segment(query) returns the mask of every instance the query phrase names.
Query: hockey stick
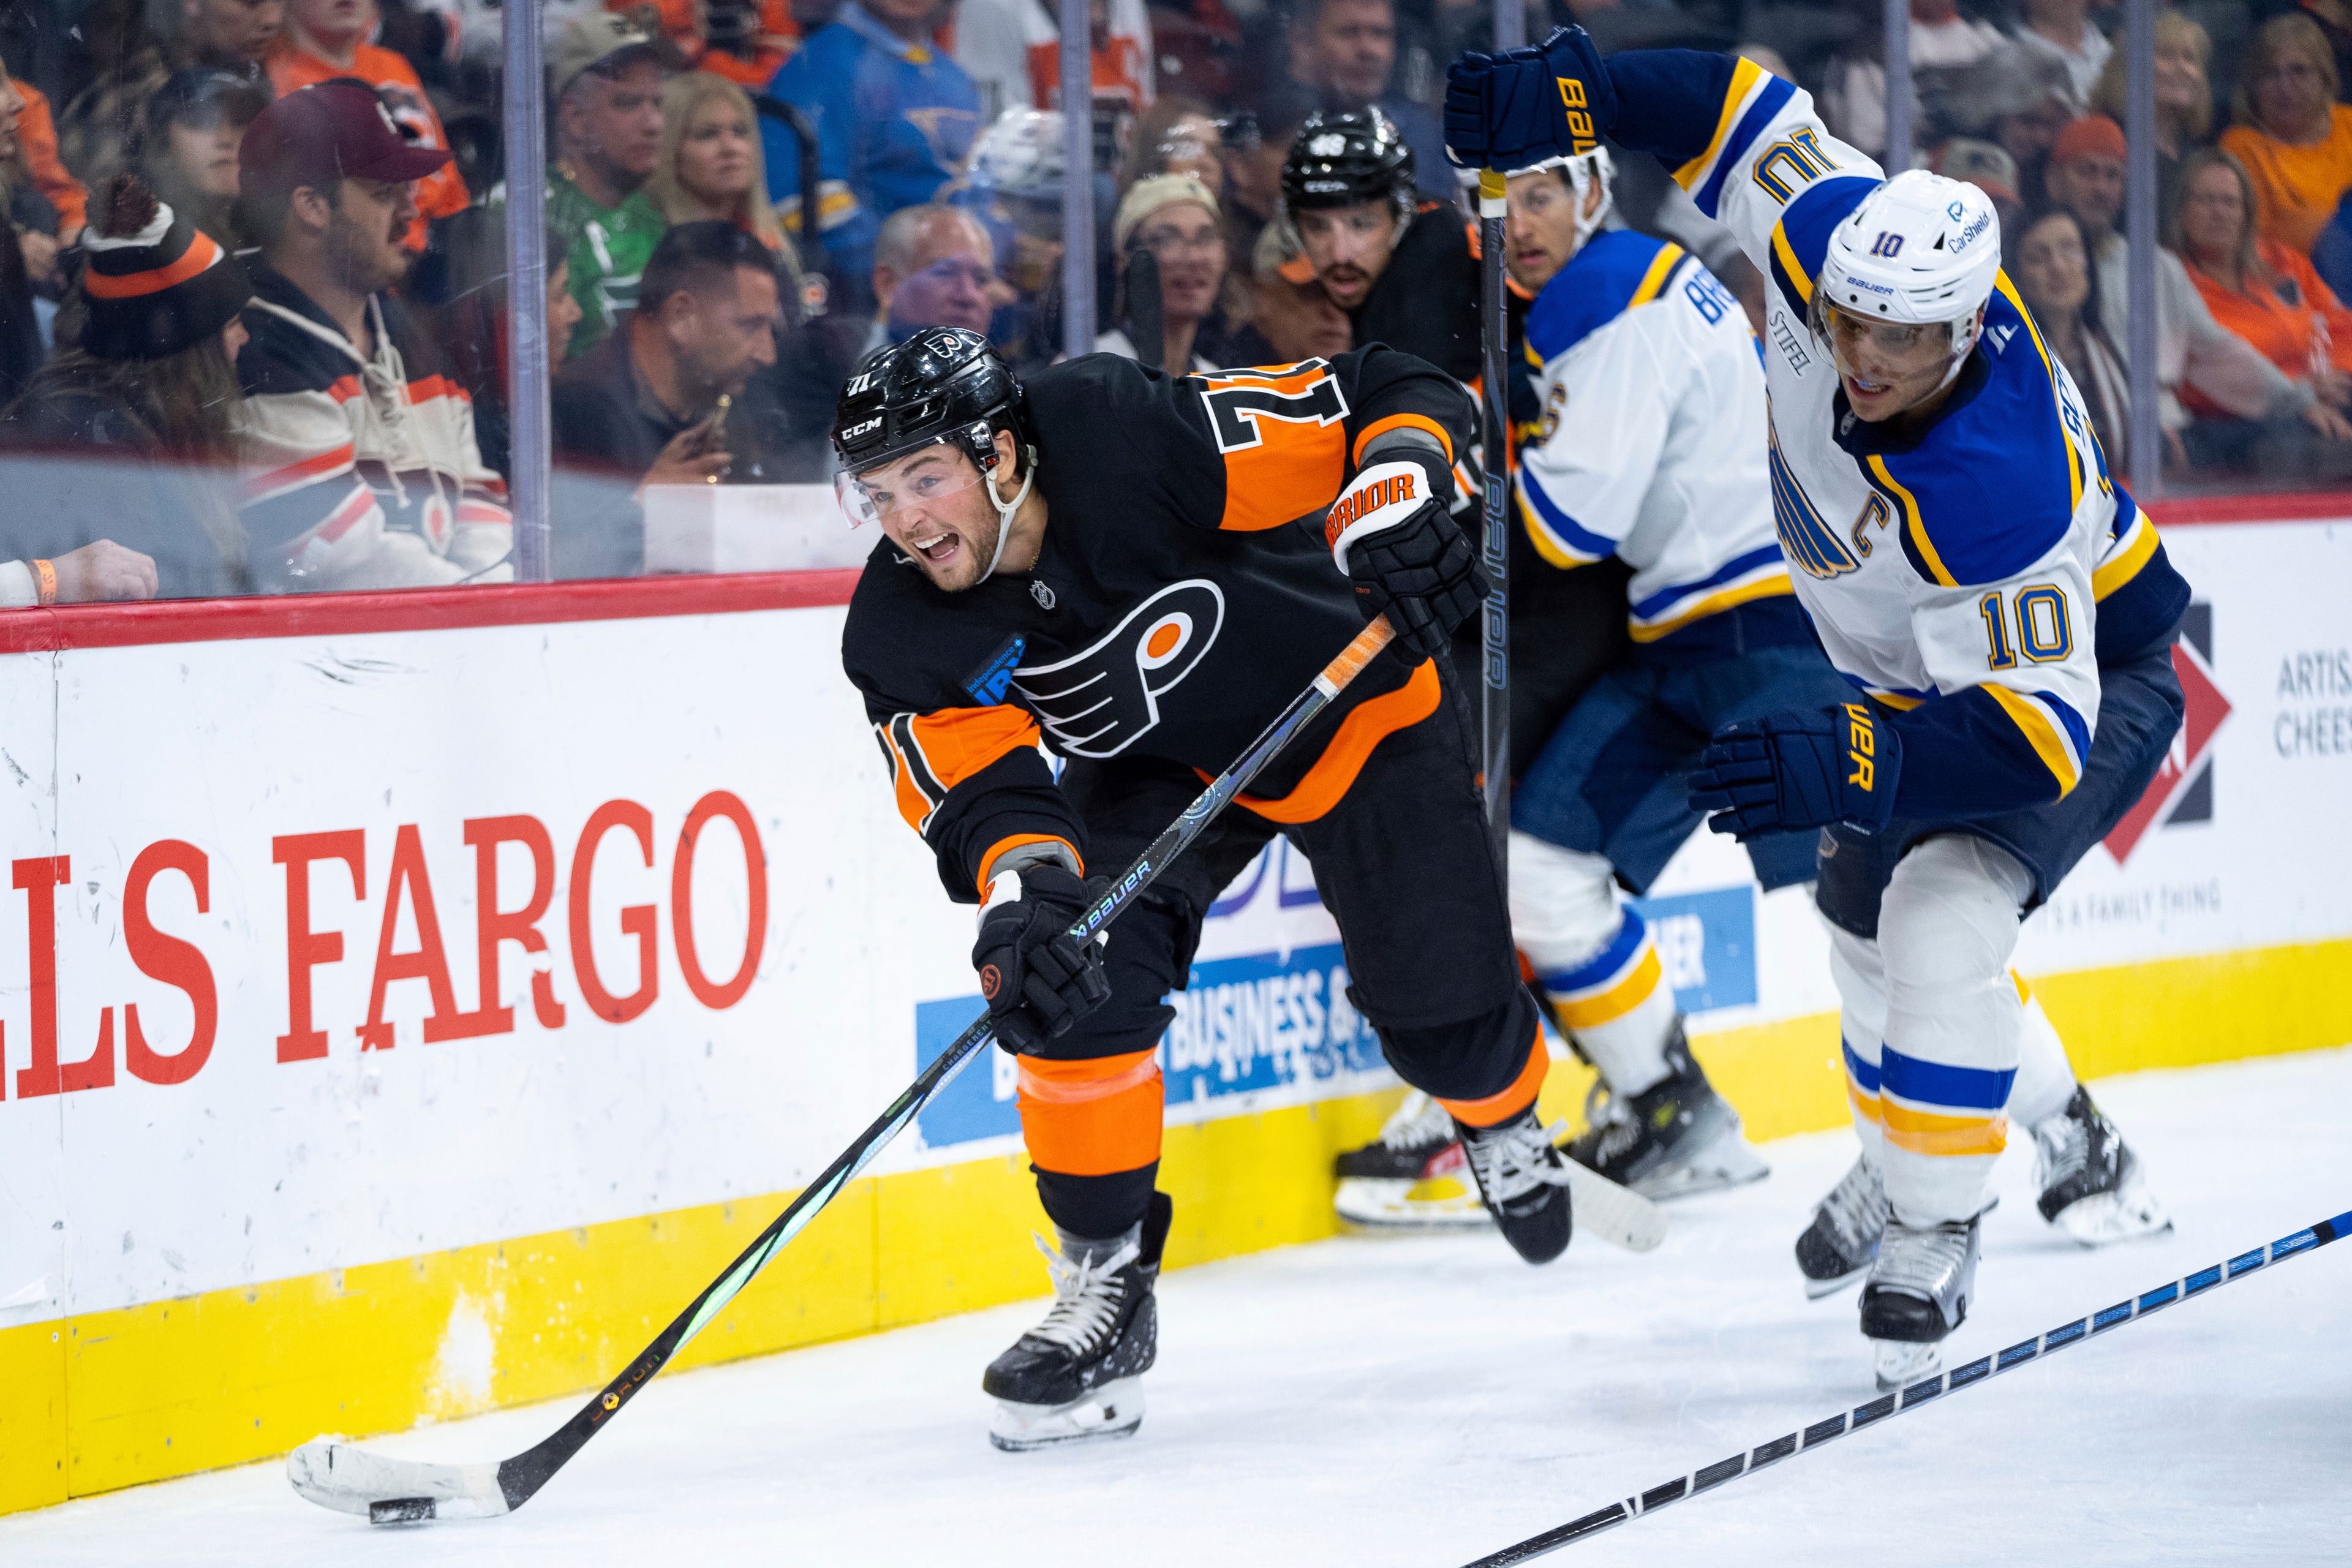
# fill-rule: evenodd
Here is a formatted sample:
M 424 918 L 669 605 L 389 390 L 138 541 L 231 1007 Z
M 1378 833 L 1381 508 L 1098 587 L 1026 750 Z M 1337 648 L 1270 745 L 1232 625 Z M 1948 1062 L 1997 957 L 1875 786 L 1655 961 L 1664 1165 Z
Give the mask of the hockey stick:
M 1478 173 L 1481 256 L 1481 315 L 1484 506 L 1483 558 L 1491 584 L 1483 616 L 1482 763 L 1486 813 L 1499 858 L 1507 854 L 1510 755 L 1507 617 L 1509 442 L 1508 397 L 1507 298 L 1505 270 L 1507 180 L 1500 172 L 1484 168 Z
M 1465 1568 L 1502 1568 L 1529 1561 L 1821 1445 L 1945 1394 L 1977 1384 L 2271 1265 L 2315 1250 L 2352 1232 L 2352 1211 L 2346 1211 L 2289 1236 L 2205 1268 L 1916 1384 L 1599 1510 L 1467 1564 Z
M 446 1465 L 384 1458 L 327 1436 L 312 1439 L 289 1455 L 289 1478 L 299 1494 L 321 1506 L 385 1523 L 503 1514 L 520 1508 L 759 1273 L 993 1037 L 989 1016 L 983 1013 L 617 1376 L 557 1431 L 532 1448 L 499 1463 Z M 1098 931 L 1140 895 L 1238 793 L 1360 674 L 1394 635 L 1383 616 L 1371 621 L 1129 868 L 1070 931 L 1082 941 Z

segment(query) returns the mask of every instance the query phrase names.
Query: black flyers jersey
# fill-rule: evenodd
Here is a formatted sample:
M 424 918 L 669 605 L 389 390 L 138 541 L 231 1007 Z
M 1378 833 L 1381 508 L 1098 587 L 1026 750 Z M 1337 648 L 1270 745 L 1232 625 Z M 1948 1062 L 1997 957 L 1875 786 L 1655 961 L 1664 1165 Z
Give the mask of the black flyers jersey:
M 1387 264 L 1351 317 L 1355 344 L 1383 342 L 1428 361 L 1466 384 L 1475 384 L 1481 376 L 1480 268 L 1461 213 L 1448 204 L 1425 205 L 1403 229 Z
M 1000 572 L 967 592 L 944 593 L 884 538 L 867 560 L 844 628 L 844 668 L 866 698 L 902 814 L 935 850 L 950 896 L 975 900 L 997 855 L 1019 845 L 1060 838 L 1084 857 L 1084 829 L 1036 746 L 1073 759 L 1152 758 L 1216 773 L 1362 628 L 1353 590 L 1312 521 L 1342 490 L 1372 439 L 1401 426 L 1423 429 L 1457 456 L 1471 441 L 1475 410 L 1458 384 L 1419 360 L 1377 345 L 1326 362 L 1173 378 L 1114 355 L 1093 354 L 1024 378 L 1047 521 L 1039 558 L 1028 574 Z M 1277 820 L 1304 820 L 1342 792 L 1373 738 L 1423 717 L 1438 700 L 1434 668 L 1378 660 L 1256 785 L 1258 808 Z M 1350 730 L 1341 721 L 1375 702 Z

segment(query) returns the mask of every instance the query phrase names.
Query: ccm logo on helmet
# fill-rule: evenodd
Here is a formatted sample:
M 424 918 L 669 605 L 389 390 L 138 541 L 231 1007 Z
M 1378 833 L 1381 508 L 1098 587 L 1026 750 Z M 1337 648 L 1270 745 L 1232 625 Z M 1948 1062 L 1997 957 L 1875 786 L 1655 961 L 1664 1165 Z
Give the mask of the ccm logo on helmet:
M 882 417 L 877 416 L 845 429 L 841 438 L 844 442 L 853 442 L 880 428 L 883 423 Z

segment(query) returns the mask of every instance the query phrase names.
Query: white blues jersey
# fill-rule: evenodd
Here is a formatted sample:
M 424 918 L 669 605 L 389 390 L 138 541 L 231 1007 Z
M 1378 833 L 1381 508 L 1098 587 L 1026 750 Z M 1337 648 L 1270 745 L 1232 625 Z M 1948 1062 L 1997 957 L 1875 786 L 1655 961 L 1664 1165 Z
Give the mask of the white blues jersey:
M 1879 166 L 1822 127 L 1808 95 L 1747 61 L 1685 50 L 1616 55 L 1608 65 L 1621 101 L 1616 140 L 1659 154 L 1703 211 L 1728 226 L 1769 280 L 1763 357 L 1769 396 L 1769 462 L 1775 522 L 1796 591 L 1834 666 L 1886 708 L 1906 748 L 1901 815 L 1977 815 L 2058 799 L 2081 778 L 2098 716 L 2101 664 L 2161 646 L 2186 604 L 2188 588 L 2166 562 L 2153 525 L 2111 479 L 2074 384 L 2045 347 L 2011 283 L 2000 276 L 1980 338 L 1938 417 L 1907 442 L 1850 416 L 1828 351 L 1807 326 L 1811 291 L 1832 228 L 1883 181 Z
M 1595 235 L 1543 289 L 1528 310 L 1524 338 L 1542 412 L 1537 437 L 1519 455 L 1517 490 L 1522 522 L 1543 559 L 1566 569 L 1616 555 L 1634 569 L 1628 590 L 1630 630 L 1635 642 L 1654 643 L 1734 605 L 1790 594 L 1790 575 L 1777 542 L 1766 462 L 1766 395 L 1756 340 L 1738 300 L 1694 257 L 1678 246 L 1622 229 Z

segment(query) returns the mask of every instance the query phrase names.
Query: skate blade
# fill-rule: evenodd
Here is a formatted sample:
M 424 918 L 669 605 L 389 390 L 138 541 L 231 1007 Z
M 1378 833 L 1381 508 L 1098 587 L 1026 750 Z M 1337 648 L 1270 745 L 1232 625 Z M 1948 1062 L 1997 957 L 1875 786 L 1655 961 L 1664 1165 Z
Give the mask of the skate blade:
M 1869 1342 L 1873 1349 L 1874 1373 L 1877 1387 L 1881 1393 L 1891 1393 L 1937 1374 L 1941 1369 L 1941 1342 L 1916 1342 L 1873 1339 Z
M 1438 1177 L 1422 1181 L 1358 1177 L 1341 1181 L 1333 1204 L 1339 1219 L 1352 1226 L 1379 1231 L 1461 1232 L 1491 1229 L 1494 1222 L 1470 1182 L 1452 1177 Z
M 2089 1194 L 2063 1210 L 2050 1222 L 2086 1249 L 2168 1234 L 2173 1225 L 2167 1210 L 2146 1184 L 2135 1177 L 2116 1192 Z
M 1685 1159 L 1643 1174 L 1630 1184 L 1633 1190 L 1654 1202 L 1667 1202 L 1727 1189 L 1766 1179 L 1771 1169 L 1735 1125 Z
M 1140 1426 L 1145 1406 L 1140 1376 L 1113 1380 L 1069 1404 L 1056 1406 L 1027 1405 L 998 1400 L 992 1415 L 989 1439 L 993 1447 L 1007 1452 L 1025 1452 L 1056 1446 L 1130 1436 Z

